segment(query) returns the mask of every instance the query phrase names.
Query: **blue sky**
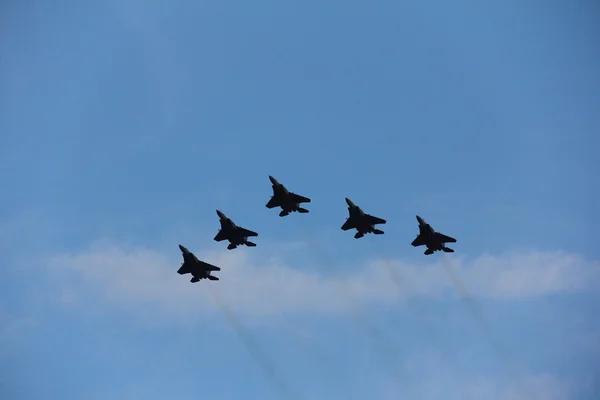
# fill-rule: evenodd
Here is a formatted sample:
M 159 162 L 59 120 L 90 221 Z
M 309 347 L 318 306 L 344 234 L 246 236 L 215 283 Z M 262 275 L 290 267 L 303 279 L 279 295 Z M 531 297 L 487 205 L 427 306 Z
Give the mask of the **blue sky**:
M 110 1 L 76 3 L 65 9 L 42 1 L 0 5 L 0 179 L 4 190 L 0 199 L 0 390 L 3 399 L 51 399 L 301 399 L 596 399 L 600 394 L 600 324 L 597 319 L 600 296 L 600 254 L 593 232 L 600 221 L 597 159 L 600 100 L 598 22 L 593 4 L 512 0 L 488 6 L 473 2 L 274 2 Z M 273 175 L 293 191 L 312 198 L 309 214 L 281 218 L 263 206 L 272 194 L 268 175 Z M 457 241 L 454 254 L 426 256 L 409 245 L 417 232 L 416 213 Z M 339 229 L 347 215 L 345 196 L 369 213 L 388 219 L 384 235 L 359 239 Z M 241 226 L 258 231 L 257 247 L 231 250 L 212 240 L 219 226 L 215 209 L 222 210 Z M 175 273 L 181 262 L 179 242 L 205 260 L 221 266 L 220 281 L 194 284 Z

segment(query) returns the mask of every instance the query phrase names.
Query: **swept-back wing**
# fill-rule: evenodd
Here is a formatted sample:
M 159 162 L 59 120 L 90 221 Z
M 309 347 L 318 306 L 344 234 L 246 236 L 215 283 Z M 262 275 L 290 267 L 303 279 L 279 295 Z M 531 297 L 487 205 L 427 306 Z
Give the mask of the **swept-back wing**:
M 356 228 L 356 226 L 355 222 L 352 218 L 348 218 L 342 226 L 341 229 L 345 231 Z
M 195 256 L 191 253 L 182 253 L 183 257 L 184 263 L 194 263 L 196 260 Z
M 311 201 L 311 199 L 297 194 L 295 193 L 290 193 L 290 195 L 292 198 L 294 202 L 301 203 L 310 203 Z
M 227 236 L 224 231 L 224 230 L 221 229 L 214 238 L 213 240 L 218 242 L 222 241 L 227 240 Z
M 422 235 L 418 235 L 413 241 L 411 244 L 411 245 L 415 247 L 424 245 L 427 243 Z
M 183 263 L 179 269 L 178 269 L 177 273 L 181 275 L 188 274 L 186 273 L 191 273 L 191 268 L 190 270 L 189 264 Z
M 438 232 L 436 232 L 436 236 L 437 238 L 440 242 L 449 243 L 455 243 L 456 241 L 456 239 L 445 235 Z
M 368 215 L 366 215 L 369 220 L 370 223 L 375 225 L 376 224 L 386 224 L 386 220 L 378 217 L 367 214 Z
M 279 202 L 277 198 L 274 196 L 267 202 L 266 207 L 270 209 L 273 208 L 277 207 L 279 206 Z
M 258 233 L 247 229 L 246 228 L 238 227 L 238 231 L 242 236 L 249 237 L 258 236 Z
M 209 263 L 202 261 L 200 261 L 200 265 L 202 269 L 210 271 L 219 271 L 222 269 Z

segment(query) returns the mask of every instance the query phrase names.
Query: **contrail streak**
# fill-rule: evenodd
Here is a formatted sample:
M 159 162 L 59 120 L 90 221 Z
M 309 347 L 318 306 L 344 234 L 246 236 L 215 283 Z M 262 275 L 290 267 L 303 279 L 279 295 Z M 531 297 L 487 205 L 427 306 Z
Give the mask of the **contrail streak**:
M 460 291 L 461 297 L 471 312 L 476 322 L 479 326 L 491 346 L 498 354 L 506 371 L 512 376 L 515 382 L 519 386 L 526 392 L 529 392 L 529 388 L 523 381 L 517 371 L 517 369 L 513 362 L 507 357 L 507 352 L 495 338 L 490 327 L 483 316 L 483 314 L 470 296 L 465 286 L 454 269 L 451 261 L 445 253 L 443 255 L 444 266 L 451 278 L 454 284 L 458 289 Z
M 401 373 L 395 355 L 399 354 L 398 347 L 391 338 L 383 331 L 379 329 L 366 318 L 363 307 L 359 305 L 355 294 L 350 288 L 345 286 L 337 281 L 336 286 L 339 293 L 349 303 L 352 316 L 358 328 L 364 330 L 367 335 L 372 337 L 379 346 L 381 357 L 387 359 L 385 360 L 391 367 L 391 374 L 398 378 L 404 378 Z M 324 252 L 320 244 L 315 238 L 311 237 L 309 240 L 315 250 L 326 264 L 332 265 L 330 257 Z
M 385 265 L 391 281 L 395 284 L 400 293 L 404 289 L 405 283 L 398 272 L 387 258 L 387 257 L 382 256 L 383 252 L 372 242 L 370 242 L 376 252 Z M 455 364 L 453 353 L 450 348 L 448 348 L 441 343 L 443 343 L 438 337 L 434 335 L 439 349 L 443 358 L 451 364 Z M 421 326 L 425 328 L 430 333 L 435 332 L 435 330 L 425 318 L 416 318 L 421 322 Z M 420 317 L 423 315 L 418 309 L 415 316 Z M 415 308 L 415 303 L 411 306 Z
M 296 399 L 300 399 L 301 397 L 293 392 L 287 385 L 278 375 L 275 368 L 246 331 L 233 312 L 219 297 L 212 289 L 207 289 L 213 301 L 226 317 L 229 323 L 235 331 L 249 353 L 257 362 L 261 367 L 265 373 L 272 381 L 283 396 L 284 397 Z

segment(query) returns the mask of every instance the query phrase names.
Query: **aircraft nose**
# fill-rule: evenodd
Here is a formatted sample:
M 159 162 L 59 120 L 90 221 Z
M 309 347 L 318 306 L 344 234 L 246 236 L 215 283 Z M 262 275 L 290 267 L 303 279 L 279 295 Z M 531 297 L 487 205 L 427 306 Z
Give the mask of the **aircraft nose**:
M 275 185 L 279 183 L 278 182 L 274 177 L 269 175 L 269 180 L 270 178 L 271 183 Z
M 225 219 L 225 215 L 219 210 L 216 210 L 216 212 L 219 217 L 219 218 L 224 219 Z
M 180 244 L 178 245 L 180 249 L 182 252 L 186 252 L 187 250 L 185 247 Z
M 352 207 L 354 206 L 354 204 L 350 199 L 346 197 L 345 200 L 348 205 Z
M 421 224 L 425 224 L 425 222 L 421 217 L 417 215 L 416 218 L 420 225 Z

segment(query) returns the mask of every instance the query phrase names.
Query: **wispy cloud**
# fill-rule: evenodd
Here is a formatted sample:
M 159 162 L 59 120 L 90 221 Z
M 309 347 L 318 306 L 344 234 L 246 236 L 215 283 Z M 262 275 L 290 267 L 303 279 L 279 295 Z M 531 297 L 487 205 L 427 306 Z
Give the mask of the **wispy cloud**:
M 549 374 L 541 374 L 539 375 L 530 375 L 524 379 L 523 385 L 518 385 L 502 383 L 502 384 L 491 379 L 480 379 L 467 383 L 463 383 L 459 390 L 461 399 L 468 400 L 486 399 L 493 400 L 527 400 L 533 398 L 548 400 L 566 400 L 572 398 L 573 393 L 572 388 L 567 382 Z
M 25 333 L 30 329 L 36 325 L 36 321 L 33 317 L 27 316 L 20 316 L 14 315 L 8 311 L 6 307 L 0 304 L 0 357 L 10 351 L 18 351 L 18 347 L 24 340 Z
M 422 380 L 416 387 L 414 394 L 416 398 L 425 399 L 474 400 L 484 399 L 489 400 L 526 400 L 534 398 L 542 400 L 565 400 L 573 398 L 574 391 L 570 383 L 550 374 L 528 375 L 522 385 L 491 378 L 467 379 L 459 379 L 447 380 L 441 385 L 439 377 Z
M 398 260 L 375 260 L 359 266 L 349 266 L 343 275 L 333 275 L 289 265 L 276 259 L 265 261 L 258 259 L 246 248 L 223 253 L 196 253 L 200 258 L 223 267 L 217 274 L 221 280 L 217 282 L 202 281 L 196 284 L 189 283 L 190 276 L 180 276 L 175 272 L 182 260 L 177 251 L 167 254 L 144 248 L 124 248 L 104 242 L 78 253 L 57 255 L 48 260 L 48 265 L 55 277 L 60 277 L 62 301 L 87 302 L 92 294 L 113 302 L 122 308 L 151 307 L 153 313 L 163 311 L 172 316 L 184 317 L 215 309 L 210 295 L 216 293 L 234 309 L 246 315 L 265 316 L 297 311 L 328 313 L 346 311 L 357 303 L 390 304 L 417 296 L 442 298 L 456 295 L 454 284 L 448 273 L 448 268 L 452 269 L 468 289 L 470 295 L 498 299 L 512 299 L 548 295 L 553 293 L 592 290 L 600 287 L 600 262 L 588 260 L 579 255 L 562 252 L 543 252 L 531 251 L 513 252 L 496 256 L 484 255 L 471 260 L 459 257 L 449 258 L 439 253 L 416 264 Z

